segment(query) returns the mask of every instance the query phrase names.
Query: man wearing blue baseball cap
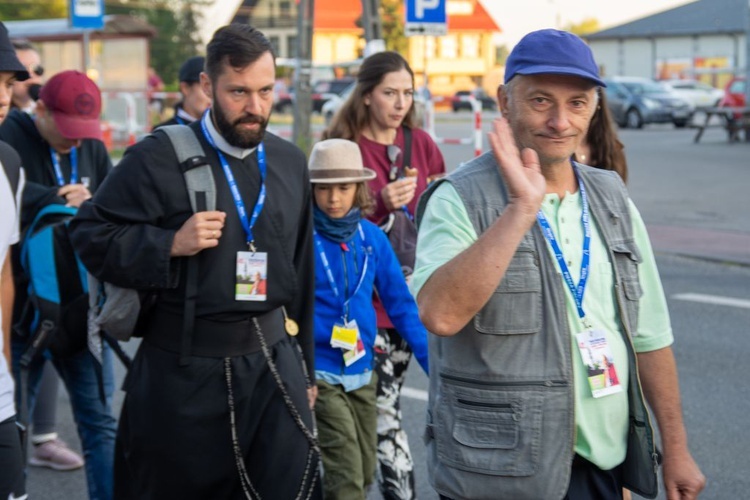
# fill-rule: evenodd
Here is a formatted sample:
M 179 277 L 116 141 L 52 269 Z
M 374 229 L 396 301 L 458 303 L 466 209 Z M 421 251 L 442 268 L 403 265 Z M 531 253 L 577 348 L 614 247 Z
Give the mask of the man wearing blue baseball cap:
M 682 418 L 674 357 L 671 348 L 673 338 L 665 299 L 645 226 L 617 173 L 571 162 L 598 105 L 597 88 L 603 86 L 591 51 L 581 39 L 569 33 L 550 29 L 530 33 L 514 48 L 507 61 L 505 83 L 497 92 L 503 118 L 496 119 L 490 137 L 492 151 L 472 160 L 432 186 L 422 197 L 417 212 L 419 231 L 416 269 L 411 280 L 424 324 L 430 332 L 430 391 L 426 437 L 431 484 L 444 499 L 620 499 L 624 487 L 651 499 L 658 494 L 657 471 L 662 458 L 656 446 L 645 394 L 661 429 L 665 486 L 669 498 L 696 498 L 706 481 L 689 452 Z

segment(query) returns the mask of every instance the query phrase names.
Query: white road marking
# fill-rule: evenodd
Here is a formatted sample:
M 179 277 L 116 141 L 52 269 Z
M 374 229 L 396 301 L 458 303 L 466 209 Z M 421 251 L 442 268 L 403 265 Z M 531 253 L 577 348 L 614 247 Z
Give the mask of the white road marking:
M 672 295 L 673 299 L 696 302 L 711 304 L 720 305 L 750 309 L 750 300 L 712 295 L 691 293 L 685 293 Z
M 423 390 L 417 389 L 412 388 L 404 386 L 401 392 L 402 396 L 403 396 L 422 401 L 428 401 L 428 392 Z

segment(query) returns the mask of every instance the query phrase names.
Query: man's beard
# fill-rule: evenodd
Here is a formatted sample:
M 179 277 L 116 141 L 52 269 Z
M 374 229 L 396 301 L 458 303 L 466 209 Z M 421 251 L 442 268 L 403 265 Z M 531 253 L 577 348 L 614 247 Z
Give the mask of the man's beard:
M 245 114 L 233 122 L 230 123 L 220 106 L 218 105 L 218 101 L 214 98 L 212 109 L 213 115 L 217 129 L 228 143 L 233 146 L 243 149 L 250 149 L 256 147 L 263 140 L 268 121 L 259 115 Z M 240 125 L 246 123 L 258 123 L 260 126 L 258 130 L 248 130 L 241 127 Z

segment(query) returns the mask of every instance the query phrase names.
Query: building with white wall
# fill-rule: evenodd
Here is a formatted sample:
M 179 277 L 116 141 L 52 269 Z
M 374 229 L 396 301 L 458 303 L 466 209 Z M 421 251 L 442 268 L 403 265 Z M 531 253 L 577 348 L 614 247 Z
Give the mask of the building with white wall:
M 745 20 L 747 16 L 747 0 L 698 0 L 651 16 L 585 36 L 591 47 L 602 74 L 606 76 L 639 76 L 657 79 L 680 78 L 695 78 L 721 88 L 734 74 L 743 73 L 747 59 L 745 48 Z

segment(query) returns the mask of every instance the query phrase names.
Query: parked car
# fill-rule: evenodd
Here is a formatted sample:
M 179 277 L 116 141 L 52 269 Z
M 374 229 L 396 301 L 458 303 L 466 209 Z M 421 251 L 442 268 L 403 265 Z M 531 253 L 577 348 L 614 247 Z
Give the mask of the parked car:
M 323 104 L 321 110 L 321 114 L 323 115 L 326 125 L 330 124 L 331 120 L 351 94 L 356 86 L 356 81 L 350 84 L 340 95 L 334 95 Z
M 685 127 L 692 118 L 693 111 L 689 103 L 679 97 L 666 85 L 645 78 L 635 77 L 613 77 L 604 79 L 608 104 L 609 108 L 614 120 L 622 127 L 639 128 L 648 123 L 672 123 L 679 128 Z
M 273 108 L 275 112 L 286 114 L 290 114 L 293 112 L 294 102 L 294 95 L 293 91 L 280 91 L 274 95 L 274 101 Z
M 356 86 L 356 82 L 352 82 L 340 95 L 333 96 L 326 102 L 322 105 L 321 114 L 323 115 L 326 125 L 329 125 L 334 116 L 339 110 L 343 104 L 349 97 Z M 415 120 L 418 126 L 422 126 L 426 106 L 426 102 L 423 95 L 415 92 L 414 96 L 415 116 Z
M 352 77 L 338 79 L 317 81 L 313 86 L 312 93 L 313 111 L 318 113 L 322 112 L 322 107 L 327 101 L 335 96 L 339 96 L 356 80 Z
M 694 109 L 704 107 L 717 107 L 725 95 L 724 91 L 702 82 L 694 80 L 685 79 L 683 80 L 665 80 L 661 82 L 669 86 L 675 92 L 673 93 L 691 104 Z
M 719 105 L 721 106 L 736 107 L 746 107 L 746 79 L 743 77 L 733 77 L 728 83 L 725 88 L 724 97 L 722 101 Z
M 462 90 L 455 93 L 452 99 L 451 104 L 452 109 L 455 113 L 461 110 L 472 110 L 472 104 L 467 101 L 461 99 L 466 98 L 472 95 L 479 101 L 481 102 L 482 110 L 489 110 L 493 111 L 496 110 L 497 106 L 495 99 L 490 96 L 481 88 L 477 88 L 470 91 L 468 90 Z

